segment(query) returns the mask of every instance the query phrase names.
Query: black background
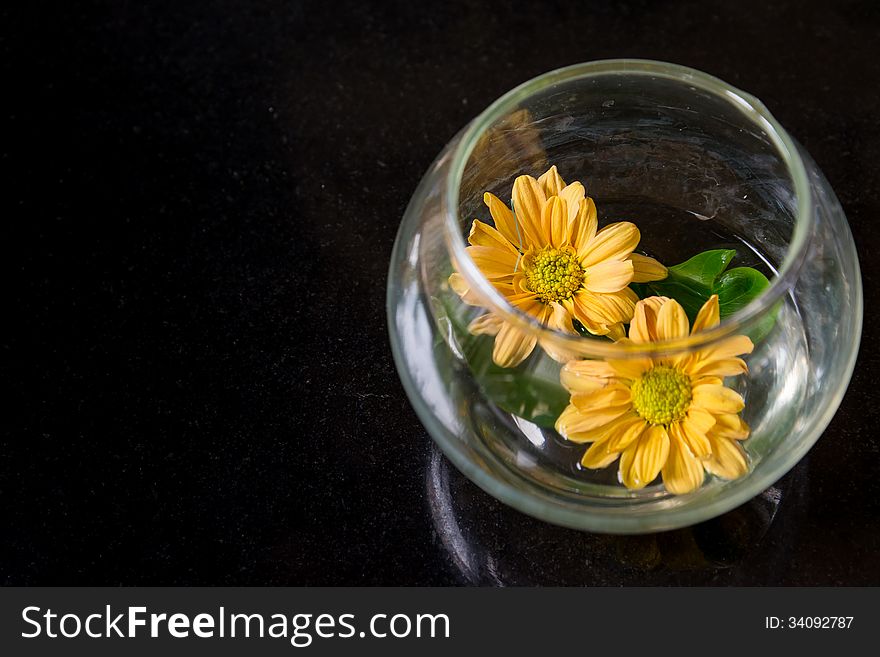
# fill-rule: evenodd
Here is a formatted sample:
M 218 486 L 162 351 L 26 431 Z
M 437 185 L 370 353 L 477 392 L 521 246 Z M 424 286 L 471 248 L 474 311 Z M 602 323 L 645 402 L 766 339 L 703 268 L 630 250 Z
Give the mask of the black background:
M 453 553 L 427 491 L 440 467 L 481 531 L 461 533 L 504 583 L 877 584 L 880 579 L 880 500 L 876 329 L 872 311 L 878 283 L 874 267 L 880 209 L 880 5 L 870 0 L 819 2 L 292 2 L 290 1 L 26 3 L 0 8 L 2 70 L 2 184 L 5 396 L 0 454 L 0 582 L 18 584 L 446 584 L 476 581 Z M 384 311 L 387 262 L 404 207 L 430 161 L 462 126 L 508 88 L 559 65 L 612 57 L 654 58 L 696 67 L 757 95 L 808 150 L 828 177 L 846 210 L 861 256 L 867 316 L 859 364 L 841 410 L 810 454 L 779 486 L 786 492 L 768 532 L 735 559 L 693 562 L 668 545 L 701 536 L 682 532 L 640 539 L 604 539 L 550 527 L 502 507 L 444 466 L 404 396 L 391 360 Z M 647 545 L 661 556 L 639 561 L 625 556 Z M 530 557 L 517 566 L 508 549 Z

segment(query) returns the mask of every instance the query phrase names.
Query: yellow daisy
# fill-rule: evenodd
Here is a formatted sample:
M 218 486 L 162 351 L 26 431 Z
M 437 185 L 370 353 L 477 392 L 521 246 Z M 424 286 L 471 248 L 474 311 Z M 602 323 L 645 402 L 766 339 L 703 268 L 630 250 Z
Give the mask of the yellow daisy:
M 746 473 L 748 467 L 745 453 L 738 441 L 747 439 L 750 429 L 738 414 L 744 407 L 742 396 L 723 385 L 722 377 L 741 375 L 747 372 L 747 365 L 738 356 L 752 352 L 753 344 L 748 337 L 740 335 L 721 340 L 698 351 L 680 355 L 599 361 L 571 361 L 562 369 L 561 382 L 572 394 L 571 403 L 556 422 L 557 431 L 571 442 L 593 443 L 583 456 L 582 465 L 595 469 L 607 467 L 620 457 L 619 478 L 628 489 L 639 489 L 650 483 L 660 474 L 667 491 L 682 495 L 698 488 L 704 480 L 704 470 L 723 478 L 734 479 Z M 654 342 L 687 338 L 690 328 L 687 316 L 679 303 L 664 297 L 652 297 L 638 302 L 629 330 L 629 338 L 617 341 L 622 344 Z M 714 294 L 699 311 L 690 334 L 717 326 L 719 320 L 718 296 Z
M 576 319 L 591 333 L 616 338 L 624 336 L 623 324 L 631 321 L 638 298 L 628 286 L 631 282 L 646 282 L 666 278 L 666 268 L 654 259 L 632 253 L 641 239 L 638 229 L 631 222 L 618 222 L 599 230 L 596 207 L 579 182 L 566 185 L 554 166 L 537 179 L 527 175 L 517 177 L 512 190 L 512 210 L 495 196 L 487 192 L 483 197 L 495 224 L 494 228 L 479 220 L 473 221 L 467 252 L 484 275 L 512 306 L 537 318 L 543 325 L 575 335 L 572 319 Z M 501 367 L 513 367 L 523 361 L 539 341 L 536 336 L 491 313 L 478 318 L 469 326 L 471 333 L 495 335 L 493 359 Z M 483 305 L 460 274 L 454 272 L 449 280 L 451 286 L 469 305 Z M 567 360 L 573 356 L 557 351 L 550 343 L 542 342 L 542 347 L 557 360 Z

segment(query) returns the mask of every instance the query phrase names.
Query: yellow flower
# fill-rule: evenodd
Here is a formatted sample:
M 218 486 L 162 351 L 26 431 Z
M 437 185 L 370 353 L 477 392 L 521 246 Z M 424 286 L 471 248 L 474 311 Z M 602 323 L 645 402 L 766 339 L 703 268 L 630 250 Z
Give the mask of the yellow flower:
M 748 337 L 740 335 L 721 340 L 698 351 L 666 357 L 652 357 L 599 361 L 571 361 L 563 367 L 561 381 L 572 394 L 571 403 L 556 422 L 557 431 L 571 442 L 592 443 L 581 462 L 587 468 L 604 468 L 619 458 L 619 479 L 629 489 L 639 489 L 650 483 L 660 474 L 667 491 L 682 495 L 698 488 L 704 480 L 704 470 L 723 478 L 734 479 L 746 473 L 748 467 L 745 453 L 738 441 L 747 439 L 750 429 L 738 414 L 744 407 L 742 396 L 723 385 L 722 377 L 747 373 L 747 366 L 739 356 L 751 352 L 754 345 Z M 687 338 L 690 329 L 688 319 L 679 303 L 664 297 L 652 297 L 638 302 L 629 330 L 629 338 L 620 339 L 619 344 L 654 342 Z M 695 320 L 691 334 L 714 327 L 719 323 L 718 297 L 714 294 L 703 306 Z
M 641 239 L 638 229 L 631 222 L 619 222 L 598 230 L 596 206 L 579 181 L 566 185 L 554 165 L 538 179 L 525 175 L 515 179 L 512 192 L 513 211 L 494 195 L 487 193 L 483 197 L 495 224 L 494 228 L 479 220 L 473 221 L 467 252 L 484 275 L 512 306 L 535 317 L 544 325 L 575 335 L 572 319 L 576 319 L 591 333 L 616 338 L 624 336 L 623 324 L 631 320 L 638 298 L 628 286 L 631 282 L 645 282 L 666 278 L 666 268 L 654 259 L 632 253 Z M 525 331 L 490 312 L 474 320 L 469 328 L 473 334 L 495 335 L 493 359 L 501 367 L 515 367 L 530 354 L 539 340 L 535 334 Z M 483 305 L 460 274 L 454 272 L 449 280 L 451 286 L 469 305 Z M 542 347 L 554 358 L 564 361 L 573 357 L 542 340 Z

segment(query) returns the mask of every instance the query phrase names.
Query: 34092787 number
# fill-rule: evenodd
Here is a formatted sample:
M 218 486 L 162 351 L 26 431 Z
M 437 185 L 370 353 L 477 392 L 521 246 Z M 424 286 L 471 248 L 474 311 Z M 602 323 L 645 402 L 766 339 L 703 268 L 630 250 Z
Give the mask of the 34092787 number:
M 852 616 L 805 616 L 782 618 L 768 615 L 765 619 L 765 628 L 770 629 L 784 628 L 789 629 L 847 629 L 851 627 L 854 617 Z

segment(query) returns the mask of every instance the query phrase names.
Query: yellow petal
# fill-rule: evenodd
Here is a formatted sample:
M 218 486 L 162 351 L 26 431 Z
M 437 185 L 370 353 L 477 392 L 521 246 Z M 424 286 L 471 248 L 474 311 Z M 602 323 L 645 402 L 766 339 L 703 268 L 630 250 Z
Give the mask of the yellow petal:
M 604 361 L 576 360 L 571 360 L 565 364 L 560 373 L 560 380 L 563 386 L 571 393 L 583 393 L 590 392 L 617 382 L 615 371 Z
M 606 442 L 632 425 L 634 419 L 639 419 L 633 414 L 627 413 L 610 422 L 593 429 L 581 432 L 559 431 L 560 427 L 565 429 L 572 424 L 574 415 L 580 412 L 575 406 L 569 405 L 557 421 L 557 431 L 569 441 L 578 443 L 597 442 Z
M 638 485 L 633 470 L 633 465 L 639 441 L 636 441 L 625 450 L 621 454 L 618 470 L 620 480 L 627 488 L 634 489 L 643 487 Z
M 479 220 L 474 220 L 468 238 L 469 243 L 473 246 L 479 246 L 488 247 L 510 252 L 516 256 L 518 255 L 517 249 L 498 230 Z
M 571 403 L 584 413 L 622 405 L 630 406 L 631 394 L 629 388 L 622 385 L 612 384 L 598 390 L 574 394 L 571 398 Z
M 716 423 L 709 432 L 714 436 L 738 440 L 743 440 L 749 437 L 750 432 L 750 428 L 742 419 L 739 415 L 733 414 L 721 414 L 715 416 Z
M 523 271 L 524 263 L 529 256 L 525 256 L 520 262 L 516 272 L 513 277 L 511 283 L 514 289 L 514 296 L 525 296 L 527 295 L 533 298 L 537 296 L 527 288 L 527 277 Z
M 524 246 L 528 247 L 535 246 L 539 247 L 547 244 L 546 233 L 541 226 L 542 209 L 546 201 L 546 195 L 533 177 L 526 175 L 517 177 L 514 183 L 512 195 L 514 213 L 523 234 Z
M 666 278 L 668 274 L 667 268 L 655 259 L 634 253 L 627 257 L 633 264 L 633 282 L 638 283 L 642 283 L 661 280 Z
M 600 263 L 606 260 L 622 260 L 628 256 L 638 244 L 640 239 L 640 234 L 636 226 L 630 222 L 617 222 L 602 229 L 589 244 L 585 250 L 581 264 L 586 268 Z
M 651 425 L 643 432 L 637 441 L 630 445 L 621 455 L 620 470 L 621 480 L 627 488 L 634 489 L 643 488 L 654 480 L 660 472 L 668 457 L 670 446 L 670 440 L 665 429 L 659 425 Z
M 654 363 L 651 358 L 640 356 L 635 356 L 631 358 L 607 359 L 609 364 L 621 378 L 632 380 L 639 378 L 645 372 L 654 367 Z M 624 347 L 632 341 L 626 338 L 622 338 L 616 342 Z
M 578 334 L 573 325 L 571 316 L 566 308 L 561 304 L 557 302 L 552 302 L 549 304 L 550 312 L 548 315 L 547 325 L 551 328 L 570 334 Z
M 482 246 L 469 246 L 466 250 L 474 262 L 486 278 L 495 279 L 513 275 L 518 262 L 518 256 L 516 253 L 497 248 Z
M 593 335 L 608 336 L 614 340 L 626 336 L 621 325 L 612 323 L 616 318 L 605 316 L 605 312 L 602 304 L 595 301 L 600 296 L 581 289 L 572 299 L 565 301 L 572 315 L 577 320 Z
M 698 488 L 704 480 L 704 470 L 700 461 L 692 455 L 688 449 L 673 436 L 670 441 L 668 458 L 661 471 L 664 484 L 669 492 L 675 494 L 685 494 Z
M 544 326 L 548 324 L 553 313 L 553 310 L 550 306 L 536 300 L 532 302 L 532 307 L 527 311 L 534 315 Z
M 584 323 L 582 317 L 586 317 L 589 324 L 616 324 L 630 321 L 633 315 L 637 298 L 630 288 L 624 287 L 621 291 L 609 293 L 594 293 L 587 290 L 580 290 L 571 301 L 571 311 L 574 316 Z M 618 337 L 624 337 L 625 333 L 621 333 Z
M 646 343 L 656 341 L 656 315 L 646 304 L 639 302 L 635 307 L 633 317 L 630 324 L 629 331 L 629 339 L 637 343 Z
M 691 364 L 694 357 L 693 353 L 682 351 L 678 351 L 674 355 L 664 356 L 659 359 L 659 364 L 671 366 L 685 373 L 689 373 Z
M 469 285 L 462 275 L 456 272 L 450 275 L 448 282 L 453 291 L 461 297 L 464 302 L 470 305 L 481 306 L 484 304 L 479 297 L 470 289 Z
M 704 376 L 700 377 L 692 378 L 692 388 L 695 389 L 700 386 L 723 385 L 723 380 L 716 376 Z
M 557 248 L 561 247 L 568 243 L 570 236 L 570 226 L 567 217 L 567 210 L 565 201 L 555 196 L 549 198 L 543 207 L 542 211 L 541 222 L 550 237 L 550 244 Z
M 714 415 L 736 413 L 742 410 L 744 406 L 744 402 L 741 396 L 734 391 L 722 385 L 701 385 L 693 387 L 693 397 L 692 401 L 693 405 L 711 413 Z
M 522 302 L 512 303 L 512 305 L 520 310 L 524 313 L 532 316 L 541 323 L 546 323 L 546 321 L 549 311 L 547 306 L 534 298 L 528 301 Z
M 572 422 L 576 421 L 580 411 L 573 404 L 569 404 L 558 417 L 554 425 L 557 432 L 565 438 L 568 438 L 569 433 L 567 429 Z
M 559 174 L 556 166 L 554 165 L 537 179 L 538 184 L 544 192 L 546 197 L 557 196 L 566 185 L 564 181 Z
M 587 450 L 581 460 L 581 464 L 585 467 L 592 469 L 600 469 L 606 467 L 615 461 L 619 457 L 619 452 L 607 452 L 605 441 L 594 442 L 592 446 Z
M 577 251 L 578 258 L 582 261 L 590 246 L 596 235 L 598 227 L 597 212 L 595 204 L 591 198 L 586 198 L 579 201 L 573 231 L 573 244 Z
M 630 329 L 629 338 L 634 342 L 642 343 L 653 342 L 658 340 L 656 327 L 657 323 L 657 316 L 663 305 L 669 301 L 669 298 L 654 296 L 638 301 L 635 306 L 633 318 L 630 325 Z
M 628 411 L 629 406 L 625 404 L 594 408 L 587 410 L 576 406 L 578 412 L 567 417 L 564 422 L 557 422 L 557 431 L 564 436 L 577 433 L 588 432 L 601 427 L 619 418 Z
M 584 286 L 588 291 L 596 293 L 612 293 L 620 291 L 632 282 L 633 269 L 631 261 L 623 261 L 607 260 L 584 269 Z
M 517 226 L 516 219 L 508 206 L 493 194 L 486 192 L 483 198 L 485 204 L 488 208 L 495 224 L 495 228 L 509 241 L 521 249 L 524 248 L 521 231 Z
M 656 333 L 658 340 L 662 341 L 669 340 L 673 340 L 687 337 L 689 333 L 689 322 L 687 316 L 682 307 L 676 300 L 671 300 L 662 305 L 657 315 Z
M 578 320 L 585 324 L 596 324 L 607 323 L 606 318 L 606 312 L 604 306 L 599 300 L 597 295 L 584 290 L 579 290 L 574 296 L 572 300 L 574 315 Z
M 605 336 L 609 334 L 609 326 L 606 324 L 601 322 L 597 322 L 584 314 L 580 308 L 576 306 L 573 315 L 591 334 L 599 336 Z
M 664 296 L 653 296 L 645 298 L 642 302 L 653 312 L 655 317 L 662 307 L 664 305 L 670 301 L 670 299 Z
M 608 363 L 603 360 L 574 360 L 567 363 L 562 369 L 563 383 L 567 375 L 571 380 L 579 378 L 597 378 L 610 379 L 617 376 L 615 372 Z
M 493 353 L 493 361 L 500 367 L 514 367 L 523 361 L 533 350 L 537 341 L 534 335 L 524 332 L 511 324 L 504 322 L 495 339 Z
M 637 379 L 654 366 L 653 362 L 650 358 L 638 357 L 623 359 L 610 359 L 608 362 L 620 378 L 632 381 Z
M 686 417 L 688 422 L 693 423 L 699 432 L 705 434 L 716 424 L 716 418 L 711 414 L 701 409 L 693 407 L 689 409 Z
M 625 416 L 625 421 L 619 426 L 619 430 L 608 436 L 606 448 L 609 452 L 621 452 L 630 446 L 633 442 L 637 440 L 648 427 L 648 423 L 638 415 L 634 414 L 631 416 Z
M 497 335 L 501 328 L 504 322 L 498 316 L 488 313 L 473 320 L 468 327 L 469 332 L 474 335 Z
M 744 374 L 748 372 L 748 368 L 744 360 L 737 358 L 731 358 L 722 360 L 712 360 L 699 362 L 698 365 L 690 367 L 690 371 L 693 376 L 716 376 L 720 377 L 733 376 Z
M 557 195 L 566 203 L 567 211 L 567 219 L 574 229 L 576 219 L 579 214 L 581 201 L 585 199 L 585 193 L 583 185 L 579 182 L 574 182 L 560 191 Z
M 694 457 L 701 458 L 708 456 L 711 452 L 711 448 L 708 440 L 704 432 L 700 431 L 696 423 L 690 422 L 686 418 L 680 422 L 672 423 L 669 428 L 670 435 L 684 444 Z
M 606 335 L 614 341 L 618 341 L 626 337 L 626 333 L 622 323 L 616 323 L 608 326 L 608 331 Z
M 720 312 L 718 300 L 718 295 L 712 295 L 707 302 L 703 305 L 698 313 L 691 331 L 692 334 L 713 328 L 720 323 Z
M 448 281 L 449 285 L 459 296 L 463 296 L 469 292 L 469 285 L 462 275 L 457 272 L 454 272 L 449 276 Z
M 531 316 L 543 323 L 547 317 L 547 306 L 541 303 L 533 294 L 530 299 L 518 299 L 515 297 L 508 297 L 507 299 L 511 306 L 512 306 L 521 312 Z
M 723 360 L 749 353 L 753 351 L 753 342 L 746 336 L 740 335 L 724 339 L 719 341 L 715 344 L 700 350 L 698 357 L 700 363 L 712 360 Z
M 560 374 L 560 379 L 562 384 L 570 394 L 581 394 L 593 392 L 609 385 L 609 382 L 616 382 L 616 380 L 610 379 L 581 376 L 579 377 L 567 372 L 563 369 Z
M 561 304 L 557 302 L 551 302 L 547 307 L 546 324 L 549 328 L 572 335 L 577 335 L 572 322 L 572 318 L 568 310 Z M 544 351 L 557 362 L 566 363 L 578 357 L 578 352 L 573 350 L 561 339 L 551 335 L 546 337 L 539 337 L 539 343 Z
M 733 440 L 713 436 L 709 436 L 712 455 L 703 461 L 703 466 L 708 472 L 725 479 L 735 479 L 747 473 L 748 469 L 748 462 L 745 452 L 739 443 Z
M 630 287 L 625 287 L 619 291 L 614 293 L 607 293 L 596 296 L 598 303 L 602 305 L 607 317 L 613 317 L 624 323 L 629 323 L 634 315 L 635 307 L 639 300 L 637 295 Z

